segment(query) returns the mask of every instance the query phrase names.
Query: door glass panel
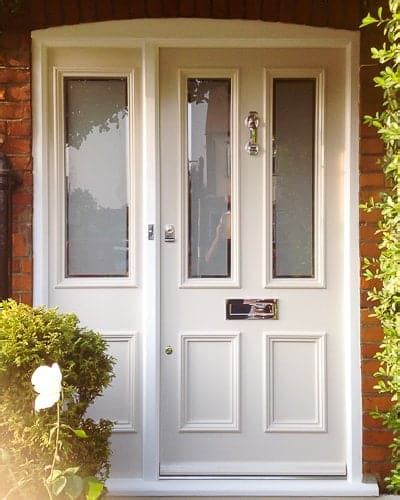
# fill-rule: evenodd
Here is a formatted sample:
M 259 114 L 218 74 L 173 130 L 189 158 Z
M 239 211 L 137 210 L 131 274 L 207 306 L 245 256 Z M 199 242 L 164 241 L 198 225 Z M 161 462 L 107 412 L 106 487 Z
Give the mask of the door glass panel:
M 127 83 L 126 78 L 82 78 L 70 77 L 64 79 L 65 113 L 65 153 L 66 219 L 66 277 L 102 277 L 127 276 L 129 263 L 128 208 L 128 122 Z
M 187 82 L 187 125 L 188 233 L 188 270 L 189 278 L 229 278 L 231 274 L 231 106 L 231 81 L 227 78 L 190 78 Z
M 273 165 L 273 277 L 278 278 L 314 278 L 314 180 L 315 158 L 315 102 L 316 84 L 315 79 L 274 79 L 273 115 L 274 154 Z

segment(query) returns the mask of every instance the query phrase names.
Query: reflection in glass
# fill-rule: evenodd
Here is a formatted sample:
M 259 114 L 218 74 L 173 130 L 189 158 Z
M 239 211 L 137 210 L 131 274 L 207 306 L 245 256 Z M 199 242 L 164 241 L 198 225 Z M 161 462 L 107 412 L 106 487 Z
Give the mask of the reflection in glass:
M 127 133 L 128 129 L 127 82 L 125 78 L 80 78 L 70 77 L 64 79 L 65 113 L 65 158 L 66 214 L 66 277 L 128 276 L 128 226 Z
M 278 278 L 314 278 L 314 173 L 315 155 L 314 151 L 315 137 L 315 79 L 274 79 L 274 108 L 273 131 L 275 146 L 273 169 L 273 277 Z
M 188 220 L 189 278 L 226 278 L 231 276 L 231 156 L 230 133 L 231 111 L 231 79 L 209 78 L 189 78 L 187 84 L 187 137 L 188 179 Z

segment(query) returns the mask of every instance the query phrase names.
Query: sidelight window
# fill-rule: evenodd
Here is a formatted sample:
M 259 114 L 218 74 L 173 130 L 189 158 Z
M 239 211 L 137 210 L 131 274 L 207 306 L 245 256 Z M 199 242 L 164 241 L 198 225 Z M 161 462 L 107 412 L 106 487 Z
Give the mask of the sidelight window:
M 128 146 L 128 112 L 127 79 L 118 77 L 106 78 L 64 77 L 64 114 L 65 194 L 65 277 L 126 277 L 129 273 L 129 212 L 128 165 L 129 161 Z

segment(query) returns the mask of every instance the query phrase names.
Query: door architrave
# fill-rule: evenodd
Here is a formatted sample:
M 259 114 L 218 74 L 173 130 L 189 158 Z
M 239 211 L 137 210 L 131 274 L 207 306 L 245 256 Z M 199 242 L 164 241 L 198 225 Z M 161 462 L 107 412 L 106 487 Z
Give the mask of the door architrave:
M 166 19 L 160 20 L 134 20 L 59 27 L 32 32 L 32 45 L 34 196 L 33 246 L 34 262 L 34 305 L 48 304 L 49 258 L 47 226 L 49 210 L 48 195 L 48 115 L 53 111 L 48 109 L 48 75 L 47 52 L 54 47 L 142 47 L 143 121 L 142 136 L 144 213 L 141 231 L 146 234 L 148 224 L 155 224 L 155 240 L 143 239 L 142 249 L 144 257 L 143 268 L 143 387 L 143 477 L 115 479 L 109 481 L 110 493 L 138 495 L 262 495 L 378 495 L 376 483 L 362 483 L 362 461 L 361 456 L 362 430 L 360 357 L 358 218 L 358 170 L 353 166 L 358 164 L 358 129 L 359 123 L 358 98 L 359 34 L 351 31 L 255 21 L 219 20 Z M 346 480 L 247 479 L 239 482 L 234 479 L 176 479 L 167 481 L 160 479 L 158 465 L 159 430 L 160 288 L 160 171 L 158 141 L 159 132 L 158 85 L 158 55 L 161 47 L 194 47 L 335 48 L 344 50 L 346 69 L 346 109 L 345 124 L 346 146 L 343 156 L 345 169 L 343 183 L 345 224 L 343 230 L 345 246 L 343 295 L 345 307 L 343 326 L 346 340 L 346 444 L 347 476 Z

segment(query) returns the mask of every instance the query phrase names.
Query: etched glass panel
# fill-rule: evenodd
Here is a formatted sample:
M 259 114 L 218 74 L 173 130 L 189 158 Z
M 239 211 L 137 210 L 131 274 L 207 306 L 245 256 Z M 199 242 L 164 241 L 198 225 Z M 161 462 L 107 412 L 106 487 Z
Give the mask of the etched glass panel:
M 65 113 L 65 175 L 66 197 L 66 277 L 123 277 L 128 275 L 129 244 L 128 237 L 128 183 L 127 179 L 128 157 L 128 122 L 127 83 L 126 78 L 83 78 L 69 77 L 64 79 Z
M 189 278 L 227 278 L 231 276 L 231 108 L 231 80 L 224 78 L 189 78 L 187 84 L 187 123 L 188 195 L 188 270 Z
M 274 79 L 273 120 L 274 149 L 273 168 L 273 278 L 314 278 L 314 181 L 315 159 L 315 106 L 316 84 L 315 79 Z

